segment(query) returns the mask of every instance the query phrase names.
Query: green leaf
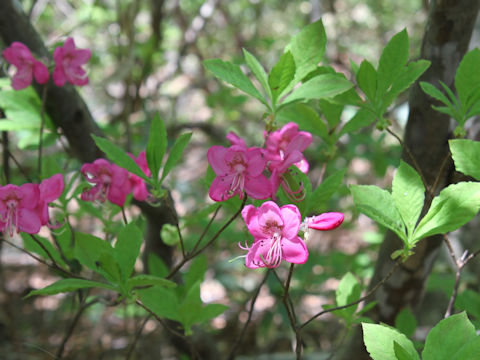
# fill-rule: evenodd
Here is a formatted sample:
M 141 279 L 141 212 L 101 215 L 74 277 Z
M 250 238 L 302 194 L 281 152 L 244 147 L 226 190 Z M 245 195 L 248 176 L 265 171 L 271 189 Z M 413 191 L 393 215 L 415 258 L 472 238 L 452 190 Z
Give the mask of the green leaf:
M 169 271 L 168 267 L 166 266 L 160 257 L 152 252 L 149 253 L 147 262 L 148 264 L 148 269 L 150 273 L 158 277 L 164 277 L 168 275 Z
M 165 244 L 169 246 L 173 246 L 177 245 L 180 241 L 178 230 L 176 226 L 171 224 L 166 223 L 162 226 L 160 235 L 162 240 Z
M 205 275 L 207 268 L 207 258 L 203 255 L 198 255 L 192 262 L 188 271 L 184 276 L 185 282 L 185 289 L 189 289 L 195 285 L 198 281 L 198 283 L 202 281 Z
M 418 60 L 418 61 L 409 63 L 406 68 L 403 68 L 399 74 L 395 79 L 390 89 L 384 99 L 383 104 L 382 111 L 385 111 L 390 104 L 391 104 L 395 97 L 404 91 L 426 71 L 430 65 L 430 62 L 426 60 Z
M 162 286 L 154 286 L 146 289 L 142 289 L 136 290 L 142 303 L 159 317 L 163 318 L 164 317 L 173 320 L 178 321 L 180 320 L 179 313 L 179 301 L 175 293 L 174 289 L 170 288 L 166 288 Z
M 348 271 L 342 278 L 340 282 L 336 291 L 336 305 L 341 306 L 346 305 L 359 299 L 361 295 L 361 288 L 360 284 L 353 274 Z M 340 310 L 334 311 L 335 314 L 338 315 L 347 320 L 347 323 L 351 323 L 359 304 Z
M 413 234 L 414 229 L 424 205 L 425 193 L 425 188 L 420 177 L 414 169 L 405 162 L 401 161 L 400 165 L 394 177 L 392 184 L 392 196 L 396 206 L 407 228 L 409 237 Z
M 419 83 L 422 90 L 433 98 L 441 102 L 446 105 L 450 108 L 452 107 L 452 104 L 448 98 L 437 88 L 433 85 L 429 83 L 423 81 Z
M 52 295 L 60 293 L 69 292 L 74 291 L 79 289 L 96 287 L 111 290 L 116 290 L 116 288 L 109 284 L 83 279 L 70 278 L 68 279 L 61 279 L 56 282 L 41 289 L 31 291 L 25 298 L 28 298 L 35 295 Z
M 161 168 L 164 155 L 165 155 L 168 140 L 164 122 L 158 113 L 156 113 L 153 118 L 151 122 L 150 129 L 146 151 L 146 155 L 147 163 L 155 183 L 158 181 L 159 172 Z
M 296 67 L 295 77 L 280 95 L 279 97 L 281 97 L 287 93 L 308 74 L 316 69 L 317 65 L 321 60 L 325 51 L 326 41 L 326 35 L 321 19 L 304 27 L 290 42 L 285 48 L 285 52 L 290 51 L 293 56 Z
M 472 324 L 469 320 L 465 312 L 462 312 L 451 316 L 441 321 L 428 333 L 422 355 L 422 360 L 452 360 L 462 347 L 477 338 L 474 326 Z
M 453 160 L 454 160 L 456 170 L 468 176 L 475 178 L 476 180 L 480 180 L 480 142 L 475 141 L 466 139 L 457 139 L 453 140 L 449 140 L 450 151 L 451 151 Z
M 267 75 L 263 67 L 253 54 L 252 54 L 245 49 L 243 49 L 244 57 L 247 64 L 250 69 L 255 77 L 259 82 L 263 88 L 266 92 L 269 98 L 272 98 L 272 95 L 268 81 Z
M 272 69 L 269 75 L 268 79 L 268 83 L 272 92 L 272 100 L 273 104 L 276 104 L 277 98 L 290 83 L 293 79 L 295 74 L 296 68 L 294 59 L 291 53 L 288 51 L 282 55 L 280 59 L 277 63 Z
M 109 281 L 113 283 L 117 283 L 123 285 L 123 284 L 120 266 L 116 260 L 113 254 L 109 252 L 102 252 L 96 262 L 97 267 L 96 271 L 101 274 Z
M 480 86 L 480 74 L 478 70 L 478 67 L 480 63 L 480 49 L 476 48 L 464 55 L 464 56 L 457 69 L 455 77 L 455 87 L 464 113 L 468 111 L 467 104 L 471 101 L 469 101 L 472 95 Z
M 395 356 L 397 360 L 412 360 L 418 358 L 418 356 L 412 355 L 396 341 L 394 341 L 394 350 Z
M 376 98 L 380 99 L 386 92 L 407 62 L 409 55 L 409 42 L 408 35 L 405 29 L 393 36 L 384 49 L 381 55 L 377 72 L 377 93 Z
M 127 288 L 131 288 L 139 286 L 147 286 L 151 285 L 152 286 L 175 287 L 178 285 L 174 282 L 154 275 L 145 274 L 142 274 L 129 278 L 127 282 Z
M 344 105 L 340 105 L 330 101 L 326 100 L 319 100 L 319 106 L 321 111 L 325 117 L 327 121 L 330 128 L 334 128 L 340 123 L 341 119 L 341 115 L 344 109 Z M 332 100 L 335 101 L 335 99 Z
M 434 198 L 430 207 L 427 213 L 422 219 L 415 230 L 414 237 L 415 242 L 432 235 L 439 234 L 444 234 L 455 230 L 462 226 L 473 218 L 477 213 L 480 208 L 480 183 L 472 182 L 462 182 L 457 184 L 453 184 L 442 190 L 439 195 Z
M 99 260 L 102 253 L 108 253 L 113 254 L 113 249 L 110 244 L 103 240 L 90 234 L 75 232 L 75 243 L 74 254 L 76 259 L 83 265 L 97 272 L 98 268 L 96 262 Z
M 326 125 L 314 109 L 307 105 L 302 103 L 293 103 L 289 105 L 282 108 L 278 113 L 276 119 L 281 123 L 285 124 L 289 122 L 293 122 L 297 123 L 302 130 L 307 131 L 324 139 L 328 138 L 328 133 Z
M 385 325 L 362 323 L 364 338 L 364 342 L 371 357 L 375 360 L 397 360 L 395 353 L 394 341 L 398 343 L 408 355 L 410 360 L 420 360 L 418 353 L 417 353 L 413 344 L 406 336 L 395 329 Z
M 358 71 L 357 75 L 357 79 L 358 85 L 367 97 L 367 98 L 373 102 L 375 101 L 376 92 L 377 88 L 377 75 L 376 71 L 370 62 L 363 60 Z
M 393 231 L 405 242 L 407 241 L 403 222 L 400 214 L 396 208 L 394 202 L 392 195 L 387 191 L 376 186 L 368 185 L 351 185 L 350 188 L 356 208 L 361 212 L 380 224 L 388 228 Z
M 452 359 L 452 360 L 479 359 L 480 359 L 480 336 L 475 337 L 475 338 L 464 345 L 456 352 Z
M 325 179 L 315 190 L 310 197 L 309 200 L 307 213 L 312 213 L 321 212 L 324 208 L 327 202 L 331 197 L 339 188 L 342 183 L 345 173 L 345 169 L 336 172 Z
M 117 165 L 138 176 L 150 183 L 152 182 L 145 174 L 132 158 L 123 150 L 119 147 L 115 145 L 108 140 L 104 138 L 91 134 L 96 144 L 107 156 L 107 157 Z
M 480 294 L 470 289 L 466 289 L 466 290 L 459 294 L 456 299 L 455 304 L 455 308 L 459 310 L 465 310 L 469 315 L 473 316 L 478 319 L 480 319 Z
M 417 327 L 417 322 L 415 317 L 409 307 L 405 307 L 399 312 L 395 318 L 395 326 L 400 332 L 404 334 L 408 337 L 412 337 L 414 334 Z
M 360 108 L 356 113 L 343 127 L 340 132 L 339 136 L 346 134 L 355 132 L 356 131 L 369 125 L 377 119 L 374 114 L 365 108 Z
M 354 85 L 341 75 L 326 74 L 317 76 L 306 82 L 301 85 L 290 94 L 282 103 L 283 106 L 293 101 L 300 100 L 318 99 L 329 98 L 344 92 L 351 88 Z
M 23 242 L 25 250 L 35 253 L 39 255 L 45 259 L 50 259 L 47 253 L 29 234 L 22 232 L 21 235 Z M 52 257 L 58 265 L 65 267 L 66 265 L 59 252 L 52 244 L 51 242 L 44 238 L 38 235 L 34 235 L 38 241 L 42 244 L 44 248 L 46 248 Z
M 263 103 L 268 107 L 268 105 L 264 98 L 260 93 L 254 86 L 248 77 L 244 74 L 239 66 L 231 63 L 223 61 L 220 59 L 208 59 L 203 62 L 204 66 L 210 71 L 218 78 L 228 83 L 250 95 L 254 97 Z
M 179 136 L 173 145 L 171 149 L 162 172 L 161 182 L 168 174 L 177 164 L 181 158 L 184 151 L 190 140 L 192 136 L 192 133 L 184 133 Z
M 123 281 L 125 281 L 131 274 L 134 268 L 143 240 L 142 232 L 140 230 L 135 224 L 131 223 L 122 229 L 118 235 L 115 245 L 115 249 L 114 256 L 119 265 Z

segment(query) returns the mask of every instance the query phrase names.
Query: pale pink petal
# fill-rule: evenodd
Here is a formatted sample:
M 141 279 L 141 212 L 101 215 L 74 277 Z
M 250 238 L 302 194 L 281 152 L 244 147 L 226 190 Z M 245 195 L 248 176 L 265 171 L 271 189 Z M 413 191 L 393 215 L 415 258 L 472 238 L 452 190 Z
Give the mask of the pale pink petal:
M 36 212 L 30 209 L 20 208 L 18 211 L 18 230 L 21 231 L 32 234 L 38 233 L 41 227 L 41 222 Z
M 39 186 L 40 190 L 40 195 L 43 201 L 47 202 L 51 202 L 59 198 L 62 193 L 64 189 L 64 180 L 62 174 L 56 174 L 51 177 L 42 181 Z
M 262 267 L 266 267 L 265 260 L 267 256 L 268 252 L 270 248 L 271 241 L 266 239 L 260 239 L 253 244 L 250 248 L 246 256 L 245 261 L 245 265 L 249 268 L 254 269 Z
M 285 239 L 287 238 L 282 239 L 282 243 L 283 259 L 288 262 L 296 264 L 302 264 L 306 262 L 308 258 L 308 250 L 303 240 L 297 236 L 292 239 Z
M 312 229 L 319 230 L 331 230 L 336 228 L 341 225 L 344 219 L 344 214 L 337 212 L 327 212 L 329 213 L 324 213 L 309 219 L 307 222 L 308 227 Z
M 242 211 L 242 216 L 250 233 L 252 234 L 255 240 L 264 238 L 265 234 L 262 229 L 263 228 L 259 225 L 258 218 L 258 209 L 252 205 L 246 205 Z
M 292 139 L 298 132 L 298 124 L 297 124 L 293 122 L 290 122 L 286 124 L 279 130 L 277 130 L 281 137 L 289 139 Z
M 220 176 L 225 175 L 229 172 L 229 168 L 226 163 L 226 156 L 228 152 L 228 149 L 222 146 L 215 145 L 215 146 L 210 147 L 207 153 L 207 158 L 210 165 L 215 173 Z
M 303 159 L 299 162 L 295 163 L 294 165 L 298 167 L 300 171 L 304 173 L 308 173 L 309 168 L 309 164 L 305 158 L 304 156 Z
M 272 201 L 267 201 L 261 205 L 258 209 L 258 222 L 261 227 L 265 228 L 269 227 L 273 224 L 279 227 L 283 227 L 284 223 L 280 209 L 276 203 Z
M 292 239 L 295 237 L 297 237 L 301 222 L 301 215 L 299 209 L 294 205 L 285 205 L 280 208 L 281 215 L 283 219 L 284 223 L 283 232 L 283 236 L 288 239 Z
M 247 175 L 245 178 L 245 191 L 250 198 L 263 200 L 271 197 L 272 191 L 271 184 L 267 178 L 263 175 L 261 175 L 254 177 Z
M 234 196 L 239 192 L 238 190 L 234 193 L 231 192 L 232 182 L 234 178 L 234 175 L 228 175 L 226 176 L 217 176 L 213 181 L 210 187 L 209 191 L 209 195 L 212 200 L 217 201 L 224 201 Z
M 312 136 L 310 133 L 301 131 L 303 132 L 298 132 L 295 137 L 292 138 L 286 149 L 286 152 L 289 152 L 295 149 L 301 151 L 303 151 L 311 144 L 312 140 Z

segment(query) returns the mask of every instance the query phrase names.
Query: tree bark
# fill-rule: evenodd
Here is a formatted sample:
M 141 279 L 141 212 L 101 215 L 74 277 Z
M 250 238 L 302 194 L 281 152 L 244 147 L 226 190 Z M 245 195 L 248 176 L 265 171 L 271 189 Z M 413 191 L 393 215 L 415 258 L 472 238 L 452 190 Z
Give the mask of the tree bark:
M 433 0 L 431 4 L 421 50 L 421 58 L 431 61 L 431 66 L 418 81 L 426 81 L 438 86 L 440 80 L 452 87 L 456 70 L 468 47 L 480 4 L 480 0 Z M 450 160 L 443 164 L 449 153 L 448 140 L 451 135 L 450 120 L 448 116 L 435 111 L 431 106 L 435 105 L 434 100 L 422 91 L 417 82 L 410 91 L 409 104 L 410 112 L 404 138 L 403 160 L 414 166 L 411 157 L 406 150 L 408 148 L 418 164 L 428 186 L 432 187 L 436 182 L 435 194 L 449 184 L 450 173 L 454 169 Z M 420 305 L 424 291 L 424 286 L 437 255 L 439 247 L 442 243 L 441 235 L 421 240 L 414 250 L 415 254 L 399 267 L 395 274 L 381 287 L 369 301 L 377 301 L 378 305 L 366 314 L 374 321 L 393 325 L 396 315 L 406 306 L 414 310 Z M 394 264 L 390 257 L 392 252 L 402 247 L 402 241 L 393 232 L 388 232 L 381 246 L 374 274 L 370 285 L 370 289 L 389 273 Z M 346 348 L 339 354 L 338 359 L 369 359 L 363 341 L 361 328 L 357 326 Z M 427 193 L 424 214 L 430 205 L 432 198 Z

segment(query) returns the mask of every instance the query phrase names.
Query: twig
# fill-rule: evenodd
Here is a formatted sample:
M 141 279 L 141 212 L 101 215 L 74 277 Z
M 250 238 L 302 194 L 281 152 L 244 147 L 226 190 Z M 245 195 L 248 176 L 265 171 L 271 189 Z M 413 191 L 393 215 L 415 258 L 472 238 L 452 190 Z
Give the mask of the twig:
M 444 158 L 442 162 L 439 170 L 437 175 L 431 188 L 431 196 L 434 197 L 436 188 L 437 187 L 440 180 L 442 174 L 447 163 L 451 156 L 451 154 L 449 150 L 447 154 Z
M 337 310 L 341 310 L 357 304 L 363 301 L 369 297 L 392 276 L 397 269 L 400 263 L 395 262 L 395 264 L 387 275 L 380 281 L 365 295 L 359 299 L 355 301 L 348 304 L 327 309 L 320 312 L 316 314 L 302 324 L 299 328 L 302 329 L 311 322 L 315 319 L 320 316 Z
M 237 338 L 235 343 L 232 348 L 227 358 L 229 360 L 233 360 L 235 357 L 236 352 L 241 344 L 247 328 L 250 322 L 252 317 L 255 304 L 259 294 L 262 287 L 265 283 L 270 273 L 270 270 L 268 270 L 265 275 L 263 279 L 260 283 L 255 291 L 254 295 L 252 297 L 248 314 L 247 320 L 243 326 L 243 327 L 240 334 Z
M 82 314 L 87 308 L 96 303 L 99 302 L 99 298 L 95 298 L 90 301 L 81 305 L 72 321 L 66 331 L 62 341 L 59 348 L 57 352 L 56 359 L 59 360 L 62 358 L 63 352 L 66 344 L 69 339 L 73 333 L 74 330 Z
M 122 217 L 125 225 L 128 225 L 128 221 L 126 215 L 124 207 L 123 206 L 121 207 Z
M 226 222 L 208 242 L 203 246 L 199 249 L 193 251 L 189 253 L 174 267 L 166 278 L 166 279 L 170 279 L 180 270 L 182 266 L 200 253 L 206 248 L 212 244 L 220 235 L 236 218 L 241 212 L 246 202 L 248 196 L 244 195 L 244 198 L 240 207 L 238 211 Z
M 133 341 L 129 347 L 125 360 L 129 360 L 131 356 L 132 355 L 138 341 L 143 330 L 143 329 L 148 321 L 152 316 L 150 313 L 144 320 L 138 329 L 133 340 Z
M 209 222 L 202 233 L 194 246 L 194 247 L 192 251 L 196 251 L 201 242 L 206 234 L 208 230 L 212 224 L 218 213 L 221 208 L 221 205 L 217 207 L 217 208 L 209 221 Z

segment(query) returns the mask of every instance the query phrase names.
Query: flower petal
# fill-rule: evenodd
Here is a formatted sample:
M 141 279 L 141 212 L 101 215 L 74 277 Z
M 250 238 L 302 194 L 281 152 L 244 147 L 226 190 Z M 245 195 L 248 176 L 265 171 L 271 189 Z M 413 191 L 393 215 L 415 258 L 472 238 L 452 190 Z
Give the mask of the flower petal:
M 246 154 L 246 159 L 248 166 L 247 170 L 250 175 L 255 177 L 261 175 L 264 170 L 266 166 L 266 160 L 264 157 L 262 149 L 253 147 L 249 148 Z
M 42 181 L 39 186 L 41 199 L 46 202 L 51 202 L 59 198 L 62 193 L 64 189 L 64 180 L 62 174 L 56 174 L 51 177 Z
M 39 232 L 41 227 L 41 222 L 36 212 L 30 209 L 20 208 L 18 211 L 18 230 L 31 234 L 35 234 Z
M 224 201 L 234 196 L 238 193 L 238 189 L 234 194 L 230 192 L 232 186 L 232 182 L 234 178 L 234 175 L 229 175 L 225 176 L 218 176 L 213 180 L 211 185 L 209 189 L 209 195 L 212 200 L 217 201 Z
M 218 175 L 223 176 L 229 173 L 229 168 L 226 163 L 225 158 L 227 154 L 228 149 L 222 146 L 215 145 L 215 146 L 210 147 L 207 153 L 207 157 L 208 161 L 214 172 Z
M 264 267 L 266 267 L 264 260 L 266 259 L 270 246 L 271 241 L 264 239 L 260 239 L 253 244 L 250 248 L 247 254 L 245 259 L 245 263 L 246 267 L 253 269 Z
M 40 198 L 40 194 L 39 185 L 37 184 L 27 183 L 20 186 L 19 190 L 22 194 L 20 202 L 20 207 L 26 208 L 29 209 L 34 209 L 37 205 Z
M 266 237 L 258 221 L 258 209 L 252 205 L 248 205 L 244 207 L 241 214 L 244 220 L 249 231 L 253 236 L 255 240 L 260 239 Z
M 294 205 L 285 205 L 280 208 L 281 215 L 283 218 L 284 223 L 283 232 L 283 236 L 288 239 L 292 239 L 297 237 L 301 222 L 301 215 L 299 209 Z
M 292 239 L 288 239 L 284 238 L 282 239 L 282 243 L 283 259 L 288 262 L 296 264 L 302 264 L 306 262 L 308 258 L 308 250 L 304 241 L 299 237 L 297 236 Z
M 337 212 L 327 212 L 329 213 L 324 213 L 309 219 L 307 226 L 312 229 L 325 231 L 334 229 L 341 225 L 344 219 L 344 214 Z
M 245 191 L 250 198 L 257 199 L 266 199 L 270 197 L 272 193 L 271 183 L 269 181 L 265 176 L 261 174 L 260 176 L 254 177 L 247 175 L 245 178 Z
M 258 216 L 259 220 L 258 221 L 260 226 L 265 228 L 270 227 L 273 225 L 280 227 L 284 226 L 284 221 L 280 209 L 276 203 L 272 201 L 267 201 L 261 205 L 258 209 Z

